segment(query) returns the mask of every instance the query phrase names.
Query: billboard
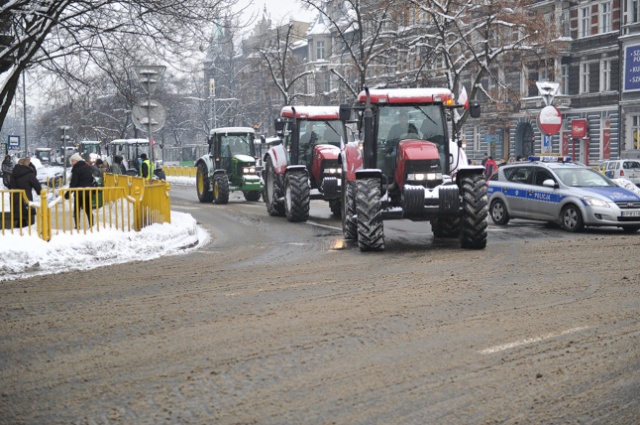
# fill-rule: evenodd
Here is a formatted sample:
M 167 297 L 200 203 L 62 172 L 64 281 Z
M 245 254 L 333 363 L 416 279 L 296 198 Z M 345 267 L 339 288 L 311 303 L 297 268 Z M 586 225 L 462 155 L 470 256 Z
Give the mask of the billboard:
M 623 89 L 625 91 L 636 91 L 640 90 L 640 45 L 633 45 L 625 47 L 625 55 L 624 74 L 623 78 L 624 82 Z

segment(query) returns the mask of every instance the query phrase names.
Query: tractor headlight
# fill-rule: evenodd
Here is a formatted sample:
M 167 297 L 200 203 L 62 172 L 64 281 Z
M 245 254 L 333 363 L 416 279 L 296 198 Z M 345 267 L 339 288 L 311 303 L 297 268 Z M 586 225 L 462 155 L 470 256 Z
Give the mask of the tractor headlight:
M 242 170 L 243 174 L 255 174 L 256 172 L 256 170 L 254 166 L 250 167 L 243 167 Z
M 323 173 L 326 175 L 339 174 L 341 174 L 342 170 L 341 168 L 327 168 L 323 170 Z
M 407 176 L 407 180 L 414 181 L 425 181 L 442 180 L 443 176 L 442 173 L 409 173 Z

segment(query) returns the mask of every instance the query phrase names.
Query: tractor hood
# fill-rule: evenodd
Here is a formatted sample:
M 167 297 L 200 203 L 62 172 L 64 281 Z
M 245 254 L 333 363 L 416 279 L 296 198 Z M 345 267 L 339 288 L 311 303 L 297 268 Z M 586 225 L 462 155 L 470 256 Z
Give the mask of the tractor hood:
M 404 140 L 399 143 L 399 161 L 433 159 L 439 159 L 440 155 L 439 154 L 437 145 L 431 142 L 420 140 Z
M 319 144 L 314 147 L 315 154 L 320 157 L 326 160 L 337 159 L 340 152 L 340 148 L 332 145 L 326 144 Z
M 235 153 L 234 158 L 241 162 L 248 163 L 255 163 L 255 158 L 251 156 L 242 154 L 236 154 Z

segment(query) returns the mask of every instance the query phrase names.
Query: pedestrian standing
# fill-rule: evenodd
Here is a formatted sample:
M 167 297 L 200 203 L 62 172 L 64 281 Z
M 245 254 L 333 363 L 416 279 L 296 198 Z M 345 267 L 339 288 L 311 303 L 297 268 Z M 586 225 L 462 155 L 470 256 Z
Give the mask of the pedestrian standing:
M 118 174 L 122 175 L 126 173 L 125 172 L 122 162 L 124 157 L 117 155 L 113 157 L 113 163 L 111 167 L 111 173 L 114 174 Z
M 497 169 L 497 164 L 493 158 L 491 157 L 493 156 L 488 156 L 488 158 L 486 162 L 485 163 L 485 176 L 488 180 L 489 179 Z
M 145 153 L 142 153 L 140 156 L 141 162 L 140 166 L 139 175 L 145 179 L 151 180 L 153 175 L 153 167 L 150 161 Z
M 12 198 L 12 211 L 14 211 L 14 223 L 20 227 L 24 227 L 29 225 L 29 212 L 31 212 L 31 223 L 35 217 L 35 209 L 31 208 L 28 203 L 33 201 L 33 189 L 39 194 L 43 189 L 37 178 L 34 172 L 30 166 L 30 158 L 26 157 L 20 159 L 13 169 L 12 173 L 11 186 L 12 189 L 19 189 L 23 191 L 24 195 L 20 192 L 13 193 Z M 24 198 L 25 194 L 28 202 Z
M 12 160 L 10 155 L 6 155 L 6 156 L 2 163 L 2 167 L 3 181 L 4 187 L 8 189 L 10 188 L 12 173 L 15 165 Z
M 94 177 L 92 169 L 82 158 L 81 154 L 75 153 L 70 158 L 70 162 L 72 166 L 69 188 L 88 188 L 93 187 Z M 81 219 L 80 210 L 84 210 L 88 224 L 87 228 L 92 226 L 92 203 L 90 190 L 83 191 L 77 191 L 74 196 L 74 221 L 76 229 L 80 229 Z M 69 199 L 69 192 L 66 192 L 65 199 Z
M 483 154 L 483 158 L 481 164 L 483 165 L 481 166 L 486 166 L 485 165 L 489 158 L 487 154 L 485 154 L 487 153 Z

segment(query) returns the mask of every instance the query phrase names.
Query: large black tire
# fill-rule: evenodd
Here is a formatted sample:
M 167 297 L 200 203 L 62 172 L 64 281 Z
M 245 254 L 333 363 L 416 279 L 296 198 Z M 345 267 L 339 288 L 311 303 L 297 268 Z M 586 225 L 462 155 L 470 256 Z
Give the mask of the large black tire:
M 272 162 L 270 158 L 268 158 L 265 165 L 265 180 L 263 192 L 263 199 L 266 205 L 267 211 L 271 216 L 285 216 L 285 210 L 284 203 L 278 200 L 281 196 L 282 188 L 279 187 L 276 174 Z
M 341 217 L 341 212 L 342 208 L 341 204 L 341 200 L 339 198 L 337 199 L 333 199 L 329 200 L 329 203 L 330 209 L 334 217 L 339 218 Z
M 227 175 L 223 173 L 219 173 L 214 175 L 214 188 L 213 192 L 214 202 L 217 204 L 227 204 L 229 199 L 229 183 Z
M 379 251 L 384 250 L 384 233 L 381 206 L 380 180 L 376 178 L 364 178 L 356 181 L 356 203 L 358 246 L 363 251 Z
M 469 249 L 485 249 L 487 242 L 487 238 L 488 200 L 486 190 L 486 182 L 484 176 L 478 175 L 470 175 L 462 178 L 462 201 L 461 234 L 461 247 Z
M 431 222 L 431 227 L 435 238 L 455 238 L 460 237 L 460 229 L 461 221 L 460 217 L 452 216 L 442 216 L 434 218 Z
M 255 191 L 244 191 L 243 193 L 246 200 L 254 202 L 259 200 L 261 196 L 261 191 L 257 190 Z
M 210 186 L 210 181 L 207 167 L 205 163 L 201 163 L 197 165 L 196 180 L 196 186 L 198 198 L 201 203 L 209 203 L 213 201 L 214 197 L 213 192 L 209 190 Z
M 562 209 L 560 217 L 560 221 L 562 228 L 570 232 L 577 232 L 581 231 L 584 227 L 584 222 L 581 213 L 579 209 L 575 204 L 569 204 Z
M 510 219 L 505 203 L 500 199 L 495 199 L 490 206 L 490 214 L 493 221 L 496 225 L 507 225 Z
M 308 178 L 306 172 L 290 172 L 285 175 L 285 215 L 290 222 L 301 222 L 305 221 L 309 218 L 310 200 L 310 188 Z
M 357 239 L 357 224 L 355 218 L 356 213 L 355 208 L 355 193 L 356 189 L 355 182 L 348 182 L 343 171 L 342 180 L 341 195 L 342 203 L 341 201 L 342 212 L 341 216 L 342 220 L 343 237 L 346 239 Z

